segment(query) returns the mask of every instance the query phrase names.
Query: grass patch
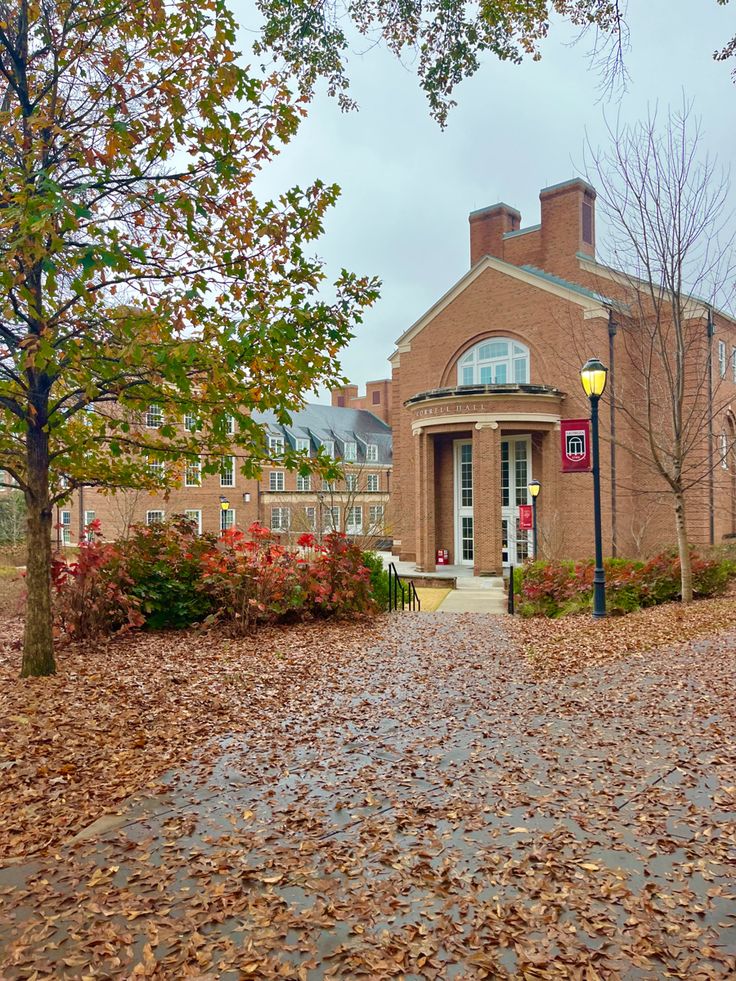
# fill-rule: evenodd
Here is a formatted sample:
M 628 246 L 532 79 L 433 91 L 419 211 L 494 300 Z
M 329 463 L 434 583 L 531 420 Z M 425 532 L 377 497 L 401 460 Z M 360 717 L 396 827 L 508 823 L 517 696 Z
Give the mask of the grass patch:
M 436 610 L 449 593 L 451 589 L 444 589 L 428 587 L 423 587 L 416 590 L 421 603 L 421 610 L 424 612 L 430 612 Z

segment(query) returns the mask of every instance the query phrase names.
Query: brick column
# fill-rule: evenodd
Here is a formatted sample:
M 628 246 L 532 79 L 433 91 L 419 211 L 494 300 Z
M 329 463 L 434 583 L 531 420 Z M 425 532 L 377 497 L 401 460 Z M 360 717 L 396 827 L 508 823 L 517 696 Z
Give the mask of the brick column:
M 560 481 L 571 478 L 561 477 L 560 436 L 559 428 L 544 434 L 541 446 L 541 473 L 535 475 L 542 485 L 538 501 L 539 556 L 545 559 L 560 558 L 564 552 L 565 544 L 562 534 L 563 524 L 559 515 L 559 499 Z
M 500 430 L 497 423 L 489 423 L 473 430 L 473 503 L 474 525 L 474 571 L 476 575 L 502 575 L 501 529 L 501 475 Z
M 419 570 L 427 572 L 435 572 L 435 457 L 433 436 L 421 430 L 415 438 L 416 442 L 415 465 L 416 511 L 416 562 Z

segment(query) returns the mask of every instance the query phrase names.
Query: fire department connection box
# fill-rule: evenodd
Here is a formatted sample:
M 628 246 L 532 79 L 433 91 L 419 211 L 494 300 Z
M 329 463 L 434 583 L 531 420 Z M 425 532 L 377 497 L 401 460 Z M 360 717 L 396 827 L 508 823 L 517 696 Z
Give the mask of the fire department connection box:
M 449 550 L 445 549 L 436 549 L 436 565 L 449 565 Z

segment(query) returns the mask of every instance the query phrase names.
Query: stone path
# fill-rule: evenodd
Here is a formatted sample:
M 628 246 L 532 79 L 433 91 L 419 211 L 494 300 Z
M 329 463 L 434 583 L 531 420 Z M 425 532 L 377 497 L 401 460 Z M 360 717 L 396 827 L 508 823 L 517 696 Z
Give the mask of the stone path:
M 451 591 L 438 608 L 438 612 L 449 613 L 476 613 L 507 614 L 507 601 L 503 578 L 485 578 L 459 579 L 457 583 L 457 589 Z
M 535 682 L 527 663 L 508 647 L 501 617 L 439 613 L 388 618 L 384 638 L 358 663 L 335 663 L 333 678 L 305 715 L 273 719 L 273 726 L 224 743 L 216 769 L 204 777 L 196 767 L 168 775 L 166 793 L 132 800 L 117 825 L 45 859 L 0 871 L 0 977 L 5 981 L 21 978 L 293 978 L 442 979 L 515 978 L 584 979 L 726 978 L 736 976 L 735 880 L 736 760 L 731 708 L 710 699 L 708 644 L 666 656 L 635 657 L 562 680 Z

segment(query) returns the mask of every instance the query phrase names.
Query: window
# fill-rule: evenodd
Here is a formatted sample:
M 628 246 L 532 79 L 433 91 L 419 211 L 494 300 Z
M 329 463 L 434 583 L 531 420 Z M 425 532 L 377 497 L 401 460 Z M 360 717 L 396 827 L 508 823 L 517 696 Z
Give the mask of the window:
M 524 345 L 508 339 L 494 338 L 477 345 L 461 357 L 458 366 L 457 385 L 492 384 L 524 384 L 529 382 L 529 351 Z
M 290 518 L 289 508 L 285 507 L 271 507 L 271 524 L 270 526 L 272 531 L 287 531 L 289 527 L 289 516 Z
M 220 530 L 225 531 L 234 527 L 235 525 L 235 510 L 232 508 L 224 509 L 220 508 Z
M 146 414 L 146 427 L 158 429 L 163 425 L 163 412 L 161 407 L 157 404 L 153 404 L 148 407 Z
M 340 394 L 337 398 L 337 407 L 345 407 L 345 396 Z
M 323 529 L 325 532 L 340 531 L 340 507 L 323 507 Z
M 305 452 L 309 454 L 311 449 L 310 444 L 310 439 L 307 437 L 297 437 L 295 442 L 296 450 L 300 452 Z
M 185 468 L 185 478 L 184 482 L 186 487 L 193 487 L 201 485 L 201 463 L 199 459 L 193 460 L 187 461 Z
M 718 357 L 720 374 L 721 378 L 725 378 L 726 374 L 726 345 L 724 341 L 720 340 L 718 343 Z
M 284 452 L 285 444 L 284 436 L 269 436 L 268 439 L 269 451 L 272 456 L 282 456 Z
M 269 490 L 273 492 L 283 491 L 285 486 L 285 478 L 284 471 L 271 471 L 269 475 Z
M 95 511 L 86 510 L 84 513 L 85 537 L 88 542 L 93 542 L 94 534 L 89 527 L 96 519 L 96 515 Z
M 357 461 L 357 442 L 349 441 L 344 443 L 344 459 L 348 461 Z
M 71 512 L 67 510 L 60 512 L 61 536 L 63 545 L 71 545 Z
M 371 505 L 369 509 L 370 530 L 374 532 L 382 532 L 384 524 L 384 505 Z
M 372 404 L 377 405 L 381 403 L 381 395 L 380 391 L 374 390 L 372 393 Z
M 313 506 L 306 506 L 304 510 L 305 514 L 306 525 L 309 530 L 312 531 L 316 530 L 316 508 Z
M 347 534 L 358 534 L 362 533 L 362 507 L 359 506 L 348 507 L 346 513 L 346 528 Z
M 335 452 L 334 441 L 329 440 L 322 443 L 322 449 L 327 456 L 334 459 Z
M 366 458 L 367 462 L 378 462 L 378 444 L 368 443 L 366 446 Z
M 593 245 L 593 208 L 591 202 L 584 200 L 582 204 L 582 240 L 587 244 Z
M 202 533 L 202 514 L 200 509 L 187 509 L 184 513 L 186 518 L 193 522 L 196 526 L 198 535 Z
M 231 456 L 225 456 L 221 458 L 220 473 L 220 487 L 235 487 L 235 458 Z
M 233 415 L 227 414 L 225 417 L 225 430 L 226 434 L 231 435 L 235 434 L 235 419 Z
M 307 492 L 311 491 L 311 476 L 309 475 L 305 476 L 297 475 L 296 482 L 296 487 L 297 491 L 302 492 Z
M 196 415 L 192 413 L 186 413 L 184 416 L 184 428 L 188 431 L 192 432 L 196 430 L 197 426 L 198 420 Z
M 165 461 L 149 459 L 147 465 L 148 470 L 150 474 L 158 479 L 163 479 L 165 475 Z
M 736 347 L 732 347 L 732 357 L 731 355 L 732 363 L 732 379 L 735 385 L 736 383 Z
M 150 510 L 146 512 L 146 525 L 162 524 L 164 520 L 164 512 L 161 510 Z
M 367 492 L 378 492 L 380 488 L 379 475 L 374 473 L 375 474 L 367 474 Z
M 357 491 L 358 487 L 358 480 L 357 475 L 351 474 L 345 476 L 346 490 L 349 492 Z
M 728 470 L 728 438 L 726 433 L 722 432 L 720 436 L 720 443 L 721 465 L 723 469 Z
M 321 488 L 323 492 L 335 493 L 336 486 L 334 482 L 323 479 Z

